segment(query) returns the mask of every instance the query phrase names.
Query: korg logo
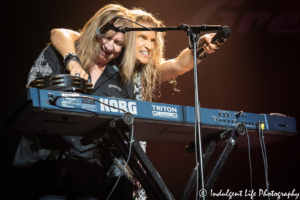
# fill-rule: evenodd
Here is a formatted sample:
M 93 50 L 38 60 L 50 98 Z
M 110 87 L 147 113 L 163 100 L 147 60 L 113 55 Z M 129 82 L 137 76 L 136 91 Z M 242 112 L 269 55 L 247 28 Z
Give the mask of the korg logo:
M 136 102 L 132 101 L 128 102 L 121 100 L 110 99 L 106 99 L 100 98 L 100 101 L 109 105 L 112 106 L 122 109 L 133 114 L 137 115 L 137 109 Z M 110 112 L 117 112 L 124 113 L 121 110 L 100 104 L 100 109 L 101 111 Z

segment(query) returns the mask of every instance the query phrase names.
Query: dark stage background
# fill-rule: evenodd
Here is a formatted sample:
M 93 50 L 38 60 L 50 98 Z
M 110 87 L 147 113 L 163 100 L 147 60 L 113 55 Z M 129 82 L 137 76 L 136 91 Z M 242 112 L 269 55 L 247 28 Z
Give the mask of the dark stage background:
M 217 52 L 209 56 L 199 65 L 199 94 L 202 107 L 257 113 L 267 113 L 276 112 L 295 117 L 299 121 L 299 74 L 300 14 L 300 8 L 297 0 L 274 1 L 270 0 L 261 1 L 231 0 L 204 0 L 200 1 L 188 0 L 183 1 L 173 0 L 166 1 L 154 0 L 150 1 L 142 0 L 120 0 L 119 3 L 128 8 L 134 7 L 143 7 L 149 12 L 156 14 L 169 26 L 185 23 L 190 25 L 213 24 L 227 25 L 231 28 L 232 32 L 225 45 Z M 70 1 L 47 0 L 43 1 L 11 1 L 8 5 L 2 6 L 2 19 L 1 44 L 2 76 L 1 80 L 2 94 L 2 100 L 1 113 L 3 113 L 9 104 L 17 98 L 27 81 L 27 75 L 36 58 L 49 41 L 50 30 L 54 28 L 66 28 L 77 30 L 81 28 L 97 10 L 106 4 L 114 2 L 104 0 Z M 160 144 L 148 143 L 147 153 L 156 168 L 176 199 L 180 198 L 187 180 L 195 165 L 194 153 L 187 154 L 182 145 L 172 144 Z M 278 142 L 267 146 L 269 167 L 270 190 L 285 192 L 295 190 L 300 193 L 299 183 L 300 155 L 299 147 L 300 137 L 297 133 L 293 138 Z M 214 191 L 227 190 L 236 191 L 250 189 L 249 169 L 247 149 L 234 148 L 214 186 Z M 162 88 L 162 96 L 157 102 L 194 106 L 193 81 L 193 73 L 189 72 L 177 78 L 179 92 L 173 92 L 172 85 L 164 84 Z M 166 38 L 166 58 L 172 58 L 178 55 L 180 51 L 188 45 L 187 33 L 181 32 L 168 32 Z M 260 148 L 252 148 L 251 153 L 253 172 L 253 185 L 256 192 L 260 188 L 265 188 L 263 163 Z M 3 158 L 9 161 L 10 157 L 4 155 Z M 7 141 L 1 141 L 7 145 Z

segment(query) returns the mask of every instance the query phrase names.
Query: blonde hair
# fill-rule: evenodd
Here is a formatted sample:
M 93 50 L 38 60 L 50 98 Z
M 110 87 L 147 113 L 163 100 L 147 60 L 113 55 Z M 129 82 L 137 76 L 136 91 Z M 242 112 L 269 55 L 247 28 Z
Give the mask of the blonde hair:
M 83 29 L 79 38 L 75 43 L 76 49 L 76 53 L 80 59 L 82 63 L 84 70 L 88 72 L 90 67 L 97 62 L 98 52 L 99 54 L 100 45 L 97 39 L 96 32 L 97 28 L 102 26 L 114 17 L 122 17 L 132 19 L 126 8 L 120 5 L 114 4 L 108 4 L 102 8 L 84 25 Z M 136 63 L 129 57 L 135 54 L 135 37 L 134 33 L 130 32 L 125 34 L 125 36 L 121 55 L 116 58 L 112 62 L 118 66 L 130 66 Z M 131 22 L 121 19 L 117 19 L 114 24 L 117 28 L 119 26 L 126 27 L 133 27 Z
M 155 32 L 156 36 L 155 47 L 151 54 L 151 57 L 148 64 L 144 65 L 137 63 L 136 58 L 136 32 L 127 32 L 125 35 L 123 47 L 121 55 L 112 61 L 115 64 L 120 68 L 120 74 L 123 84 L 129 81 L 135 82 L 138 73 L 141 73 L 142 100 L 147 101 L 151 101 L 158 98 L 157 88 L 161 83 L 161 77 L 159 69 L 160 66 L 164 60 L 164 39 L 165 33 Z M 84 70 L 88 72 L 91 66 L 96 63 L 100 46 L 97 40 L 96 32 L 97 28 L 102 26 L 114 17 L 123 17 L 138 22 L 149 24 L 154 27 L 162 27 L 164 26 L 162 22 L 154 17 L 151 13 L 146 12 L 141 9 L 135 8 L 129 10 L 122 6 L 115 4 L 109 4 L 100 9 L 84 26 L 79 39 L 75 42 L 76 52 L 82 63 Z M 133 27 L 132 23 L 126 20 L 119 19 L 113 24 L 116 26 L 129 27 Z
M 136 62 L 135 66 L 126 66 L 122 73 L 124 77 L 131 77 L 135 81 L 138 72 L 142 73 L 141 74 L 142 98 L 142 100 L 147 101 L 151 101 L 158 98 L 157 86 L 160 86 L 161 82 L 161 77 L 159 68 L 162 63 L 164 59 L 164 39 L 165 33 L 155 32 L 156 38 L 154 46 L 154 50 L 152 52 L 151 57 L 148 64 L 144 65 L 140 64 Z M 137 8 L 133 8 L 130 12 L 137 23 L 145 23 L 149 24 L 154 27 L 162 27 L 164 26 L 162 22 L 154 17 L 151 13 L 148 13 L 142 10 Z

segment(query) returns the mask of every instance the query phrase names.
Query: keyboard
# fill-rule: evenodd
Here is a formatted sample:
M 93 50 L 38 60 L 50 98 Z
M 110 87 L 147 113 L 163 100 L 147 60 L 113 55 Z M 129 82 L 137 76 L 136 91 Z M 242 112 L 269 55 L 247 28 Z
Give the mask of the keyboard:
M 135 137 L 139 140 L 151 142 L 183 144 L 188 144 L 194 141 L 194 126 L 195 120 L 194 107 L 141 101 L 122 99 L 55 91 L 46 90 L 34 88 L 29 88 L 22 92 L 21 96 L 15 101 L 5 115 L 4 123 L 10 130 L 49 134 L 75 135 L 80 136 L 102 134 L 107 124 L 112 120 L 123 115 L 124 111 L 132 113 L 135 119 L 134 128 Z M 259 146 L 259 141 L 257 129 L 258 121 L 265 123 L 265 140 L 267 144 L 273 143 L 290 137 L 297 134 L 295 118 L 263 114 L 247 113 L 249 112 L 240 113 L 233 111 L 218 109 L 201 108 L 201 134 L 204 139 L 234 127 L 239 123 L 243 123 L 248 129 L 252 146 Z M 247 147 L 247 137 L 240 137 L 237 147 Z M 51 105 L 50 101 L 57 96 L 56 105 Z M 103 102 L 108 105 L 101 104 L 97 101 Z

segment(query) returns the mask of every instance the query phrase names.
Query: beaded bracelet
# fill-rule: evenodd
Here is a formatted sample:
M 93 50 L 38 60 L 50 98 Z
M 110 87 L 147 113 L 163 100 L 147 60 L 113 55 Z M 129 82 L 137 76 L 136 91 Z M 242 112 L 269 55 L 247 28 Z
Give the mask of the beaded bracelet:
M 69 70 L 68 67 L 69 62 L 74 61 L 78 62 L 80 65 L 81 67 L 82 65 L 82 64 L 78 56 L 74 53 L 71 52 L 69 53 L 64 57 L 63 62 L 67 69 L 68 70 Z

